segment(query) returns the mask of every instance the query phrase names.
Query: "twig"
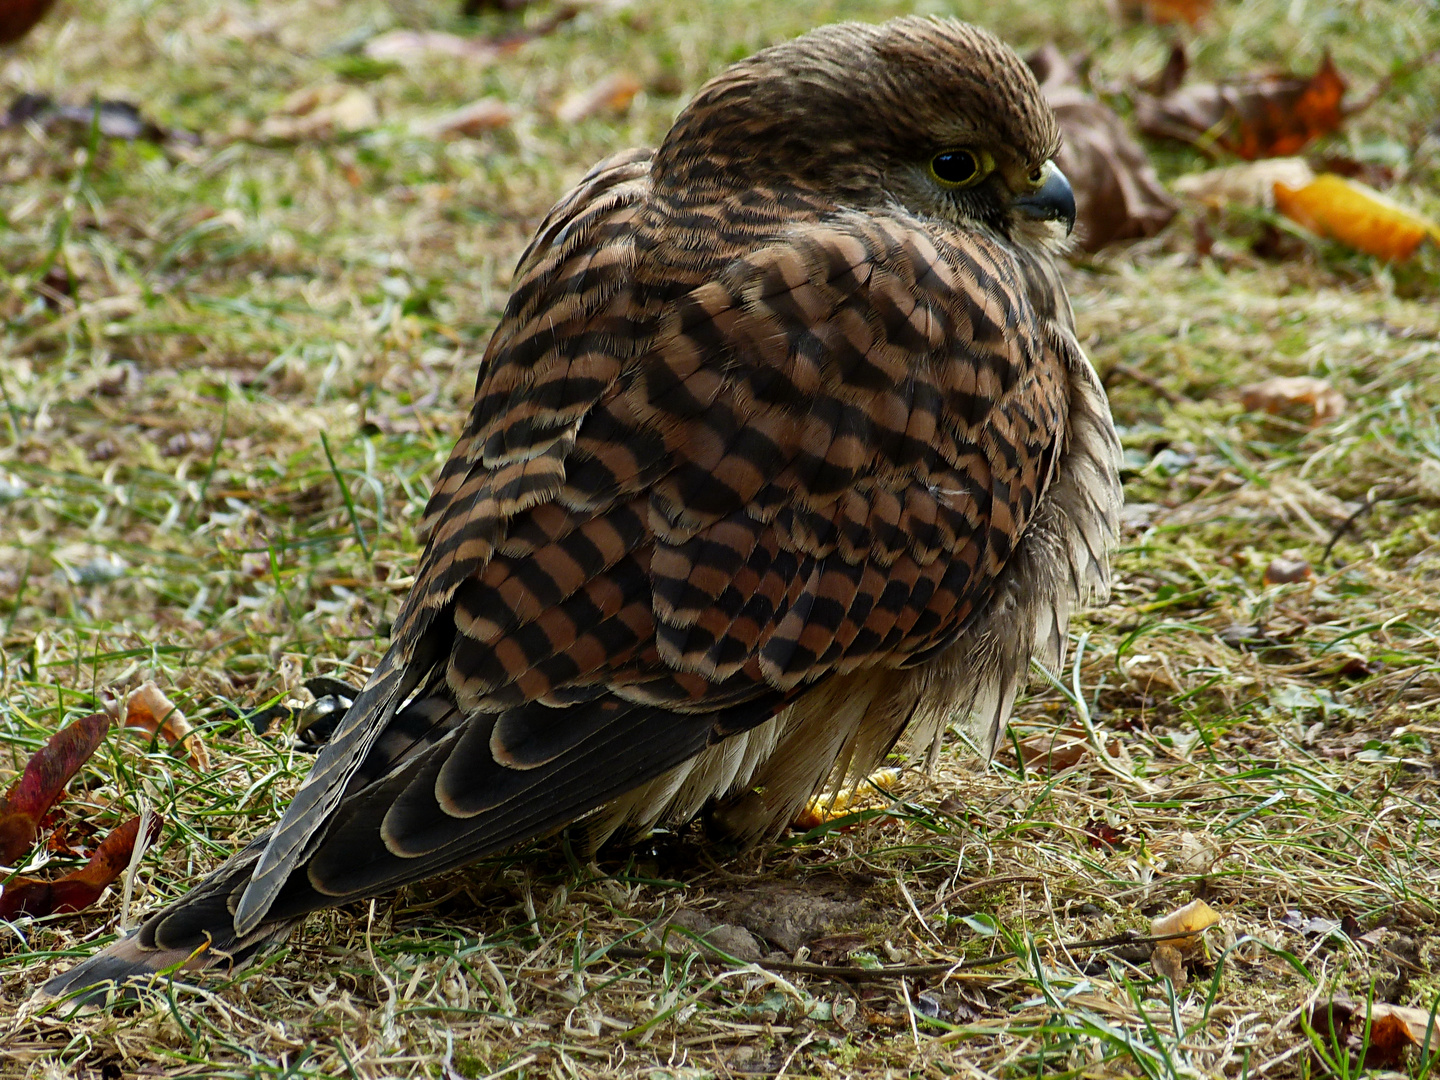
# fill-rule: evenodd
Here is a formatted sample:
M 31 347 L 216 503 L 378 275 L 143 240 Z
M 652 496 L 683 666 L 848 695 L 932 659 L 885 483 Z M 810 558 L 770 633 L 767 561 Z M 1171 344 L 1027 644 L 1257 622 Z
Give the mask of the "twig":
M 1397 75 L 1407 75 L 1414 71 L 1430 67 L 1440 62 L 1440 50 L 1435 50 L 1423 56 L 1411 59 L 1383 76 L 1362 98 L 1343 109 L 1343 115 L 1348 118 L 1362 112 L 1370 107 L 1391 88 Z
M 1371 488 L 1367 493 L 1362 505 L 1339 524 L 1332 533 L 1323 551 L 1319 561 L 1322 566 L 1327 563 L 1336 544 L 1355 524 L 1363 515 L 1371 510 L 1379 500 L 1389 493 L 1388 487 L 1384 488 Z
M 1156 392 L 1172 405 L 1182 404 L 1189 400 L 1183 395 L 1167 387 L 1158 379 L 1123 361 L 1114 361 L 1107 370 L 1103 382 L 1108 386 L 1112 375 L 1124 376 Z
M 874 968 L 854 966 L 837 966 L 788 961 L 753 960 L 753 966 L 768 971 L 810 975 L 855 981 L 874 981 L 932 975 L 997 966 L 1022 957 L 1020 952 L 1005 952 L 982 958 L 935 963 L 885 966 Z M 605 951 L 601 957 L 638 960 L 651 959 L 681 962 L 697 958 L 704 961 L 745 962 L 718 952 L 683 952 L 661 949 L 644 949 L 617 945 Z M 1093 950 L 1165 942 L 1195 936 L 1195 930 L 1147 937 L 1125 932 L 1108 938 L 1062 942 L 1052 946 L 1064 950 Z

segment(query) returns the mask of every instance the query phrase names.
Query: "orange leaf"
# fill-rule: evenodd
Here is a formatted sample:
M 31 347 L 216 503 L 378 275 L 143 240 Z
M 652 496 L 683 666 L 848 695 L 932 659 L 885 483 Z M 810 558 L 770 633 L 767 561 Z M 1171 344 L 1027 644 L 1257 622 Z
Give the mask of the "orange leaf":
M 1297 407 L 1308 407 L 1313 410 L 1312 427 L 1318 426 L 1341 415 L 1346 407 L 1346 400 L 1328 381 L 1310 376 L 1277 377 L 1241 387 L 1239 393 L 1243 407 L 1249 411 L 1261 411 L 1278 415 Z
M 1393 1068 L 1398 1064 L 1405 1050 L 1412 1046 L 1434 1050 L 1440 1042 L 1440 1018 L 1425 1009 L 1378 1003 L 1370 1011 L 1370 1024 L 1369 1041 L 1363 1064 L 1365 1068 Z
M 113 830 L 97 848 L 85 866 L 52 882 L 20 876 L 9 879 L 0 893 L 0 918 L 11 918 L 20 914 L 37 916 L 82 910 L 95 902 L 106 887 L 122 874 L 130 862 L 138 836 L 141 818 L 135 816 Z M 147 835 L 147 846 L 159 838 L 164 819 L 155 814 Z
M 1176 23 L 1184 23 L 1192 27 L 1196 26 L 1210 11 L 1215 0 L 1141 0 L 1140 6 L 1147 21 L 1157 25 Z
M 603 112 L 620 113 L 626 110 L 641 87 L 640 81 L 628 72 L 614 72 L 587 90 L 575 92 L 566 97 L 556 109 L 556 118 L 565 123 L 575 123 L 595 116 Z
M 1295 155 L 1315 139 L 1340 129 L 1345 113 L 1341 102 L 1347 86 L 1327 53 L 1314 74 L 1308 78 L 1289 74 L 1265 74 L 1225 83 L 1185 85 L 1164 97 L 1139 96 L 1135 103 L 1136 122 L 1144 133 L 1204 144 L 1213 143 L 1248 160 Z
M 183 748 L 193 767 L 199 771 L 208 770 L 210 764 L 207 750 L 184 716 L 153 682 L 147 682 L 131 694 L 127 702 L 124 726 L 145 730 L 164 739 L 173 748 Z
M 97 713 L 73 722 L 51 737 L 28 761 L 22 775 L 0 801 L 0 862 L 13 863 L 27 851 L 33 842 L 41 819 L 61 794 L 66 784 L 97 749 L 110 723 L 107 714 Z
M 1440 227 L 1389 199 L 1366 185 L 1331 174 L 1323 174 L 1304 187 L 1293 188 L 1276 181 L 1274 188 L 1275 204 L 1280 212 L 1318 235 L 1331 238 L 1366 253 L 1388 261 L 1402 261 L 1409 258 L 1427 237 L 1440 242 Z

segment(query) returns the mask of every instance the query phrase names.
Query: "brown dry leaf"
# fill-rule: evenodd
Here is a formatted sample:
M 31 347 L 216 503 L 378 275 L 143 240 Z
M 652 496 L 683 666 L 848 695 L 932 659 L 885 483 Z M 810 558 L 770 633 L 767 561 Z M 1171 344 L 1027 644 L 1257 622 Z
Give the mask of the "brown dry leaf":
M 1139 89 L 1145 93 L 1154 96 L 1162 96 L 1172 93 L 1182 85 L 1189 68 L 1188 56 L 1182 43 L 1174 42 L 1172 46 L 1165 65 L 1151 78 L 1139 84 Z
M 412 126 L 412 132 L 423 137 L 440 138 L 475 137 L 484 133 L 509 126 L 513 120 L 514 114 L 510 107 L 498 98 L 486 97 L 454 110 L 429 119 L 417 121 Z
M 1175 939 L 1170 943 L 1184 956 L 1194 954 L 1200 944 L 1199 934 L 1219 922 L 1219 915 L 1202 900 L 1197 899 L 1170 913 L 1153 919 L 1151 925 L 1151 936 L 1162 937 L 1174 934 L 1186 934 L 1191 936 Z
M 366 44 L 364 53 L 372 59 L 403 61 L 423 61 L 438 54 L 486 64 L 534 39 L 544 36 L 577 17 L 585 5 L 581 3 L 559 4 L 545 17 L 518 31 L 494 38 L 471 38 L 439 31 L 394 30 L 377 36 Z
M 105 713 L 96 713 L 73 722 L 52 736 L 28 760 L 21 776 L 0 800 L 0 862 L 12 864 L 28 851 L 34 841 L 41 820 L 61 795 L 66 784 L 97 749 L 110 725 L 110 718 Z
M 113 830 L 95 850 L 85 866 L 52 881 L 16 876 L 4 884 L 0 899 L 0 918 L 12 918 L 22 913 L 37 917 L 57 913 L 79 911 L 91 905 L 109 885 L 125 871 L 131 859 L 139 834 L 141 818 L 135 816 Z M 147 846 L 157 840 L 164 823 L 162 816 L 156 815 L 151 818 L 146 840 Z
M 257 137 L 265 141 L 295 142 L 327 139 L 342 134 L 353 134 L 375 126 L 379 118 L 375 99 L 363 89 L 335 83 L 301 89 L 293 93 L 284 101 L 276 114 L 266 118 L 258 128 Z
M 54 0 L 0 0 L 0 45 L 9 45 L 22 39 L 47 13 L 53 5 Z
M 1315 139 L 1338 130 L 1345 115 L 1342 103 L 1346 85 L 1327 53 L 1314 74 L 1308 78 L 1291 74 L 1263 74 L 1225 83 L 1197 84 L 1181 88 L 1160 98 L 1141 94 L 1135 100 L 1136 121 L 1141 131 L 1153 136 L 1177 139 L 1206 147 L 1212 144 L 1248 160 L 1297 154 Z
M 1269 159 L 1210 169 L 1176 178 L 1171 185 L 1176 193 L 1217 209 L 1231 205 L 1269 209 L 1275 207 L 1277 186 L 1304 187 L 1314 179 L 1314 172 L 1304 158 L 1286 157 Z
M 436 56 L 449 56 L 481 63 L 489 63 L 499 56 L 502 50 L 498 43 L 490 39 L 465 37 L 440 31 L 393 30 L 376 36 L 366 43 L 363 53 L 369 58 L 378 60 L 409 61 L 423 60 Z
M 1173 945 L 1167 943 L 1157 945 L 1152 953 L 1151 960 L 1152 967 L 1158 975 L 1169 980 L 1177 991 L 1186 984 L 1187 976 L 1182 953 Z
M 125 727 L 142 729 L 165 740 L 172 749 L 183 749 L 193 767 L 199 771 L 207 771 L 210 765 L 208 751 L 185 717 L 153 682 L 147 682 L 132 693 L 127 700 L 124 722 Z
M 1076 69 L 1054 45 L 1048 45 L 1028 58 L 1065 136 L 1056 162 L 1069 180 L 1076 198 L 1077 216 L 1075 234 L 1080 248 L 1094 252 L 1110 243 L 1153 236 L 1166 226 L 1178 210 L 1175 202 L 1161 184 L 1143 149 L 1130 135 L 1118 115 L 1104 103 L 1080 89 Z
M 555 113 L 557 119 L 564 123 L 570 124 L 594 117 L 602 113 L 622 113 L 627 110 L 641 87 L 640 81 L 630 72 L 618 71 L 606 76 L 589 89 L 572 92 L 557 107 Z
M 1335 175 L 1324 174 L 1303 185 L 1295 186 L 1278 179 L 1273 188 L 1274 202 L 1280 212 L 1318 235 L 1330 238 L 1387 261 L 1401 261 L 1410 258 L 1426 237 L 1440 243 L 1440 226 L 1409 210 L 1364 184 Z
M 1288 584 L 1307 580 L 1313 577 L 1313 572 L 1309 563 L 1299 552 L 1287 550 L 1279 557 L 1271 561 L 1267 566 L 1262 579 L 1265 585 Z
M 1023 739 L 1018 744 L 1021 757 L 1028 770 L 1044 775 L 1052 775 L 1074 766 L 1093 750 L 1087 734 L 1082 728 L 1072 727 L 1050 732 L 1040 732 Z M 1004 755 L 1014 759 L 1014 746 L 1005 748 Z
M 1242 406 L 1248 411 L 1261 411 L 1278 415 L 1301 407 L 1312 412 L 1311 426 L 1315 427 L 1339 417 L 1346 409 L 1346 400 L 1327 380 L 1306 376 L 1272 377 L 1261 382 L 1244 386 L 1239 391 Z

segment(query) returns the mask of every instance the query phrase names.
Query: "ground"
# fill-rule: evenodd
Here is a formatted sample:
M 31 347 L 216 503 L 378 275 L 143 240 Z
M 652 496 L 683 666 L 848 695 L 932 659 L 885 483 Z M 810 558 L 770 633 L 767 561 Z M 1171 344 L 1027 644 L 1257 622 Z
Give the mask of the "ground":
M 1197 206 L 1155 240 L 1076 262 L 1067 275 L 1082 341 L 1109 385 L 1127 452 L 1127 518 L 1113 599 L 1074 625 L 1070 665 L 1023 698 L 1009 743 L 988 765 L 953 737 L 928 776 L 911 753 L 894 797 L 873 796 L 852 818 L 728 860 L 688 833 L 582 863 L 558 840 L 392 896 L 319 916 L 258 966 L 148 1006 L 70 1017 L 29 1000 L 42 979 L 113 937 L 122 914 L 118 887 L 85 912 L 0 924 L 0 1076 L 1022 1076 L 1299 1076 L 1358 1067 L 1301 1024 L 1333 996 L 1433 1008 L 1440 962 L 1440 646 L 1440 321 L 1434 253 L 1392 269 L 1249 212 L 1205 221 L 1217 247 L 1199 255 Z M 28 40 L 0 55 L 0 93 L 127 99 L 173 136 L 161 145 L 36 123 L 0 131 L 0 781 L 61 725 L 152 679 L 199 725 L 213 761 L 204 772 L 137 733 L 114 732 L 76 780 L 62 818 L 78 843 L 149 804 L 167 823 L 134 878 L 136 910 L 173 896 L 281 809 L 310 762 L 283 724 L 259 736 L 244 717 L 321 673 L 355 681 L 378 656 L 417 551 L 413 531 L 431 480 L 450 448 L 518 252 L 548 205 L 595 160 L 620 147 L 656 142 L 688 94 L 730 60 L 823 21 L 953 5 L 843 2 L 608 3 L 464 17 L 439 2 L 63 0 Z M 1223 2 L 1200 31 L 1183 30 L 1199 79 L 1277 64 L 1311 71 L 1327 48 L 1358 93 L 1440 41 L 1440 14 L 1413 2 Z M 1398 200 L 1440 215 L 1440 70 L 1409 70 L 1318 150 L 1392 168 Z M 1174 31 L 1123 22 L 1097 0 L 953 4 L 1028 50 L 1049 41 L 1091 54 L 1097 79 L 1121 87 L 1159 69 Z M 1196 898 L 1220 915 L 1179 985 L 1158 975 L 1147 946 L 1093 947 Z M 1327 423 L 1244 412 L 1236 388 L 1264 377 L 1326 377 L 1349 403 Z M 380 31 L 408 27 L 512 39 L 497 56 L 375 60 L 360 49 Z M 627 112 L 561 122 L 555 104 L 619 71 L 642 87 Z M 488 95 L 513 112 L 505 129 L 446 141 L 423 122 Z M 1165 178 L 1206 165 L 1196 152 L 1152 147 Z M 1308 563 L 1295 582 L 1268 584 L 1266 569 L 1279 559 Z M 696 937 L 710 931 L 729 958 L 697 955 Z M 844 980 L 797 969 L 793 961 L 850 968 Z M 1431 1067 L 1412 1051 L 1393 1066 L 1418 1077 Z M 319 114 L 291 95 L 320 90 Z

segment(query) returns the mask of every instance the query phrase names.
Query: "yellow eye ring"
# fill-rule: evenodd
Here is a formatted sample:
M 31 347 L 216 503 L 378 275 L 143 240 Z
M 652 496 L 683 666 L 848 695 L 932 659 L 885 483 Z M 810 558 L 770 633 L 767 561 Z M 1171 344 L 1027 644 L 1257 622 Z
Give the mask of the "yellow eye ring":
M 954 148 L 937 154 L 929 161 L 929 171 L 935 181 L 947 190 L 958 190 L 973 186 L 985 178 L 994 168 L 993 156 L 984 151 L 961 148 Z

